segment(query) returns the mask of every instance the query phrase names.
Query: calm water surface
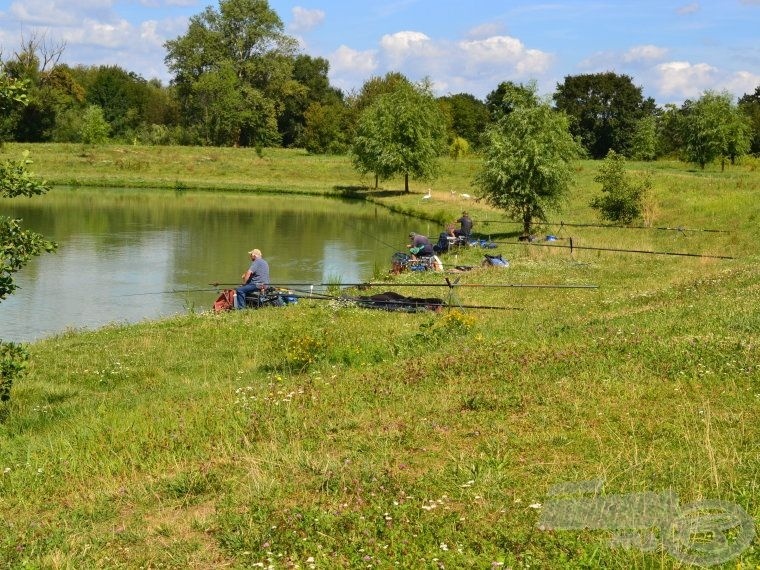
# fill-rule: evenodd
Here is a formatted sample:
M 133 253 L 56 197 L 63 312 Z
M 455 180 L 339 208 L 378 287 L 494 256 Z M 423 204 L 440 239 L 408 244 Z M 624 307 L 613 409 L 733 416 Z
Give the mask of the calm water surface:
M 58 252 L 37 258 L 15 276 L 20 289 L 0 304 L 0 339 L 27 342 L 72 329 L 91 329 L 115 322 L 135 322 L 193 310 L 208 310 L 217 295 L 210 283 L 237 283 L 250 262 L 246 252 L 258 247 L 270 265 L 271 281 L 315 283 L 338 280 L 347 283 L 370 279 L 375 271 L 387 271 L 393 251 L 403 250 L 409 230 L 433 234 L 436 229 L 365 203 L 322 198 L 158 191 L 55 189 L 46 196 L 27 199 L 0 200 L 0 214 L 23 219 L 24 227 L 37 231 L 58 242 Z

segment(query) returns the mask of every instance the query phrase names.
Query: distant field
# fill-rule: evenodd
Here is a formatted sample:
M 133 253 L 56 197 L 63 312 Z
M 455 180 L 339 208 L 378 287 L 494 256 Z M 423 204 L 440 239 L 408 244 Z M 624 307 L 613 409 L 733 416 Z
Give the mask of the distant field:
M 599 164 L 580 161 L 574 190 L 564 210 L 536 235 L 556 234 L 554 245 L 575 245 L 730 256 L 736 259 L 605 252 L 516 244 L 517 230 L 497 212 L 460 194 L 477 194 L 470 184 L 479 160 L 446 161 L 438 181 L 414 184 L 410 195 L 398 193 L 402 181 L 386 181 L 378 191 L 355 173 L 346 157 L 311 157 L 300 151 L 224 149 L 31 145 L 34 170 L 55 184 L 352 194 L 418 217 L 443 223 L 468 208 L 481 235 L 501 244 L 494 250 L 467 248 L 444 257 L 444 265 L 475 265 L 471 272 L 449 276 L 470 284 L 596 284 L 599 289 L 458 288 L 452 304 L 503 306 L 510 310 L 459 309 L 402 315 L 306 299 L 286 308 L 215 315 L 204 312 L 151 323 L 69 334 L 34 344 L 29 375 L 16 385 L 0 426 L 0 555 L 4 567 L 75 568 L 328 568 L 332 567 L 479 568 L 687 568 L 690 557 L 717 553 L 714 544 L 676 541 L 658 526 L 628 536 L 629 548 L 611 547 L 612 530 L 541 530 L 538 525 L 551 500 L 548 489 L 560 483 L 605 480 L 605 496 L 672 491 L 683 505 L 719 499 L 746 512 L 755 526 L 760 519 L 760 258 L 759 253 L 760 174 L 752 163 L 701 172 L 679 162 L 635 163 L 632 168 L 653 172 L 655 191 L 650 213 L 653 227 L 682 229 L 604 229 L 561 225 L 597 221 L 587 203 L 598 190 L 592 179 Z M 760 544 L 741 544 L 748 531 L 735 526 L 729 534 L 725 568 L 754 568 L 760 565 Z M 484 253 L 501 252 L 512 264 L 507 270 L 479 268 Z M 442 281 L 439 275 L 401 274 L 392 284 Z M 0 159 L 19 155 L 24 145 L 5 145 Z

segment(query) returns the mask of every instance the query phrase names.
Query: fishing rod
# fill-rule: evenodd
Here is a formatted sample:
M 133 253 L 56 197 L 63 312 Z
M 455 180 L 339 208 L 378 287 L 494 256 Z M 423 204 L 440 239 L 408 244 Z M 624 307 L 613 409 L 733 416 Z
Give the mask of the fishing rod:
M 695 228 L 689 228 L 681 226 L 670 227 L 666 226 L 656 227 L 639 225 L 631 226 L 625 226 L 609 224 L 576 223 L 560 221 L 559 224 L 560 228 L 565 226 L 570 227 L 592 227 L 601 228 L 624 229 L 646 229 L 668 231 L 693 232 L 726 233 L 730 233 L 729 230 Z M 516 221 L 494 220 L 479 220 L 478 223 L 497 223 L 522 225 L 524 222 Z M 545 222 L 540 225 L 557 225 L 557 222 Z
M 154 292 L 147 292 L 128 294 L 116 295 L 119 297 L 146 296 L 147 295 L 175 294 L 187 293 L 198 292 L 211 292 L 217 289 L 201 288 L 196 289 L 172 290 Z
M 364 282 L 362 283 L 273 283 L 269 286 L 276 287 L 356 287 L 360 288 L 383 287 L 446 287 L 450 288 L 461 287 L 486 288 L 535 288 L 558 289 L 597 289 L 599 285 L 591 284 L 531 284 L 511 283 L 493 284 L 453 283 L 374 283 Z M 239 286 L 239 284 L 211 283 L 213 287 L 230 285 Z
M 375 240 L 381 244 L 386 246 L 394 250 L 394 251 L 398 251 L 400 249 L 398 247 L 387 243 L 376 236 L 365 231 L 355 225 L 348 222 L 344 220 L 344 224 L 361 233 L 364 235 L 369 237 Z
M 523 245 L 571 249 L 571 254 L 574 249 L 628 253 L 650 254 L 655 255 L 678 256 L 704 258 L 725 259 L 732 260 L 736 257 L 721 255 L 711 255 L 694 253 L 676 252 L 668 252 L 648 250 L 624 249 L 610 248 L 587 246 L 581 246 L 573 244 L 572 238 L 570 238 L 570 245 L 552 244 L 529 242 L 494 242 L 507 245 Z
M 673 227 L 665 226 L 656 227 L 639 225 L 625 226 L 610 224 L 571 223 L 560 221 L 560 227 L 566 226 L 571 227 L 591 227 L 604 228 L 627 229 L 648 229 L 666 231 L 693 232 L 724 233 L 731 233 L 727 230 L 698 228 L 689 228 L 682 226 L 677 226 Z

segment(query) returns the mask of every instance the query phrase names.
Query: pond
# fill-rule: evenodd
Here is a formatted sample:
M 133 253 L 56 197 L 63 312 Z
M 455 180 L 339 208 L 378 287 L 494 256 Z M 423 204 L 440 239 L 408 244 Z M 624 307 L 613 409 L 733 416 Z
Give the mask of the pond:
M 273 283 L 361 282 L 388 270 L 393 251 L 403 251 L 409 230 L 432 233 L 437 229 L 362 201 L 286 195 L 261 195 L 121 189 L 85 189 L 57 188 L 42 197 L 0 200 L 0 215 L 22 218 L 24 227 L 39 232 L 60 244 L 56 253 L 39 256 L 15 276 L 19 289 L 0 304 L 0 338 L 7 341 L 31 341 L 72 329 L 91 329 L 115 322 L 136 322 L 189 311 L 209 310 L 218 292 L 210 283 L 237 284 L 250 262 L 247 252 L 258 247 L 269 264 Z

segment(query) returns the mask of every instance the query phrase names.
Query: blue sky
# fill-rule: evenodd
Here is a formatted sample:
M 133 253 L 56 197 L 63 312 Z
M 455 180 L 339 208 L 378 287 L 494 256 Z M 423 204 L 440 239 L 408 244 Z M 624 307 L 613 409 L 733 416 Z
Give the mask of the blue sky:
M 299 40 L 302 52 L 330 60 L 330 82 L 345 91 L 359 88 L 367 78 L 398 70 L 414 81 L 430 77 L 438 95 L 468 92 L 482 99 L 502 81 L 528 82 L 535 79 L 542 94 L 551 94 L 566 75 L 612 71 L 628 75 L 661 105 L 699 96 L 704 90 L 727 90 L 738 97 L 760 86 L 760 0 L 630 0 L 567 0 L 543 3 L 513 0 L 269 0 L 290 33 Z M 0 50 L 5 58 L 18 49 L 22 38 L 41 37 L 51 45 L 66 42 L 62 62 L 88 65 L 115 64 L 148 78 L 158 78 L 166 83 L 171 78 L 165 68 L 163 43 L 185 33 L 188 19 L 210 6 L 218 8 L 217 0 L 0 0 Z

